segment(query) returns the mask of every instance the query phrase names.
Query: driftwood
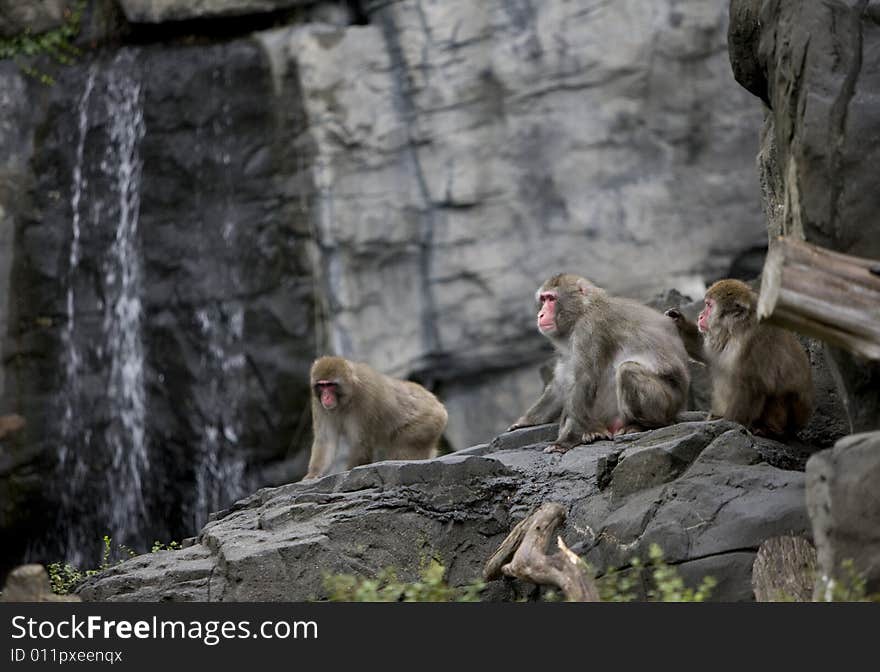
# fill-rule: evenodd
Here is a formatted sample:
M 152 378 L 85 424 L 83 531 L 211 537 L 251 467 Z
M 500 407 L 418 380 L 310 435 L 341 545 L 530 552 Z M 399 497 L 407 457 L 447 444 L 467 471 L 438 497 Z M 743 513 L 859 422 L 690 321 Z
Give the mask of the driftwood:
M 503 575 L 523 579 L 539 585 L 549 585 L 558 587 L 570 602 L 599 602 L 598 591 L 586 568 L 578 556 L 565 545 L 561 538 L 557 536 L 557 546 L 561 552 L 551 555 L 546 553 L 550 540 L 557 528 L 565 519 L 565 509 L 558 503 L 545 503 L 529 516 L 518 523 L 487 562 L 483 574 L 485 581 L 497 579 Z
M 753 565 L 752 576 L 752 585 L 757 602 L 793 601 L 798 602 L 808 602 L 812 600 L 817 566 L 817 552 L 809 541 L 801 537 L 777 537 L 766 541 L 760 546 Z
M 805 242 L 787 238 L 778 238 L 770 248 L 764 267 L 758 309 L 760 319 L 825 341 L 871 360 L 880 360 L 880 262 L 834 252 Z

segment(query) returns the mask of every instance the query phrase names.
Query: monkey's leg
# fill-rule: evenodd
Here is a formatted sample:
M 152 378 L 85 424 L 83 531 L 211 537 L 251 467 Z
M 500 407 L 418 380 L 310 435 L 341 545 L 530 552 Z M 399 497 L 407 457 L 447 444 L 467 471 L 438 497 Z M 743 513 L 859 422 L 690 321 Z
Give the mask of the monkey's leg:
M 765 394 L 748 387 L 738 380 L 734 386 L 724 412 L 723 418 L 740 424 L 751 430 L 755 428 L 755 423 L 759 418 L 767 400 Z
M 522 416 L 509 427 L 507 431 L 511 431 L 515 429 L 554 422 L 559 420 L 563 409 L 563 401 L 562 396 L 552 381 L 545 388 L 541 396 L 533 406 Z
M 599 436 L 589 441 L 585 439 L 586 435 L 580 424 L 571 417 L 564 413 L 558 436 L 555 442 L 547 446 L 543 452 L 548 453 L 564 453 L 576 446 L 600 438 Z M 604 434 L 601 438 L 611 438 L 610 434 Z
M 616 374 L 616 386 L 618 405 L 624 426 L 623 433 L 658 427 L 673 423 L 676 415 L 684 400 L 684 391 L 671 380 L 657 374 L 638 362 L 624 361 L 618 368 Z
M 398 437 L 392 445 L 385 451 L 381 459 L 396 460 L 413 460 L 433 458 L 437 455 L 439 439 L 432 436 L 428 436 L 423 433 L 420 435 L 415 433 L 410 436 L 404 436 Z
M 759 418 L 754 421 L 754 427 L 753 432 L 758 435 L 765 436 L 773 436 L 780 437 L 784 435 L 789 424 L 788 401 L 784 396 L 776 396 L 775 395 L 767 398 Z

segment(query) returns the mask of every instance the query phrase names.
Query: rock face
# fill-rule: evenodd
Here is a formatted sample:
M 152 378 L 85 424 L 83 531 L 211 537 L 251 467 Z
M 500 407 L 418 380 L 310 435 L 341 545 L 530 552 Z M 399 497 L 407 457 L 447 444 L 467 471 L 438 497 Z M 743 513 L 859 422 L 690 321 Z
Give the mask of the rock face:
M 748 206 L 756 189 L 750 155 L 758 112 L 744 113 L 739 93 L 733 93 L 722 49 L 725 20 L 723 3 L 616 2 L 596 8 L 583 3 L 492 3 L 386 3 L 370 15 L 370 25 L 339 29 L 285 30 L 260 35 L 276 71 L 295 57 L 315 148 L 315 234 L 321 307 L 326 318 L 325 342 L 335 351 L 374 363 L 380 369 L 433 383 L 449 406 L 452 447 L 463 448 L 502 430 L 540 391 L 535 369 L 548 350 L 534 329 L 533 292 L 547 276 L 563 268 L 582 272 L 615 292 L 647 297 L 659 285 L 688 290 L 727 272 L 739 257 L 767 240 L 757 210 Z M 504 404 L 493 397 L 503 388 Z
M 817 550 L 820 575 L 837 579 L 846 578 L 846 573 L 841 571 L 842 563 L 848 560 L 853 562 L 854 569 L 866 577 L 868 594 L 880 592 L 880 496 L 877 485 L 880 474 L 880 431 L 849 436 L 838 442 L 834 448 L 814 455 L 807 463 L 807 503 Z
M 20 0 L 0 0 L 0 37 L 11 37 L 20 33 L 27 29 L 35 34 L 56 28 L 63 23 L 65 7 L 71 4 L 63 0 L 44 0 L 40 2 L 20 2 Z
M 731 61 L 738 81 L 769 104 L 764 153 L 765 174 L 778 175 L 779 181 L 772 185 L 776 207 L 770 210 L 771 234 L 801 235 L 811 242 L 861 256 L 880 258 L 880 226 L 875 217 L 880 199 L 871 177 L 880 167 L 880 124 L 874 103 L 880 83 L 876 74 L 880 65 L 880 34 L 877 30 L 880 8 L 867 0 L 844 0 L 828 3 L 812 3 L 795 0 L 734 0 L 731 4 Z
M 134 23 L 157 23 L 214 17 L 250 15 L 276 11 L 309 4 L 317 4 L 312 0 L 120 0 L 120 5 L 127 19 Z M 344 5 L 343 1 L 335 4 Z
M 367 361 L 387 373 L 415 378 L 437 392 L 451 412 L 447 439 L 453 449 L 470 446 L 504 429 L 540 392 L 538 368 L 549 352 L 533 326 L 532 292 L 548 274 L 564 269 L 582 272 L 613 292 L 645 297 L 658 286 L 690 291 L 753 260 L 765 241 L 752 162 L 760 113 L 733 82 L 726 56 L 725 0 L 482 2 L 303 3 L 260 0 L 186 3 L 122 1 L 127 26 L 114 2 L 90 3 L 82 55 L 70 68 L 51 67 L 58 83 L 46 88 L 9 63 L 0 63 L 0 320 L 3 331 L 1 413 L 16 412 L 28 419 L 27 429 L 1 449 L 0 488 L 17 504 L 2 516 L 5 566 L 22 559 L 96 561 L 103 533 L 142 550 L 151 540 L 189 537 L 213 510 L 254 488 L 296 479 L 304 472 L 308 442 L 307 369 L 313 356 L 330 352 Z M 232 13 L 254 21 L 222 21 L 222 35 L 212 34 L 213 21 Z
M 876 101 L 880 91 L 880 30 L 880 6 L 867 0 L 845 0 L 819 3 L 796 0 L 732 0 L 730 7 L 730 58 L 737 81 L 768 104 L 758 162 L 770 236 L 791 235 L 842 252 L 880 260 L 880 224 L 875 214 L 880 206 L 880 196 L 873 177 L 880 169 L 880 118 L 876 113 Z M 845 353 L 828 348 L 852 433 L 877 429 L 880 416 L 880 365 L 868 365 Z
M 375 463 L 313 482 L 262 490 L 215 517 L 187 549 L 139 556 L 93 578 L 78 591 L 83 600 L 175 600 L 260 601 L 320 599 L 325 596 L 323 575 L 341 572 L 371 575 L 388 566 L 401 570 L 401 577 L 413 578 L 424 558 L 436 557 L 446 564 L 451 585 L 464 585 L 479 577 L 483 565 L 514 524 L 542 502 L 557 501 L 569 510 L 563 540 L 601 571 L 626 566 L 634 556 L 646 557 L 651 542 L 658 543 L 688 582 L 697 583 L 707 574 L 719 580 L 714 600 L 752 600 L 751 566 L 759 545 L 770 537 L 808 533 L 802 471 L 805 456 L 774 442 L 755 438 L 732 422 L 691 422 L 574 449 L 562 456 L 544 454 L 541 449 L 556 436 L 555 424 L 508 433 L 487 444 L 429 461 Z M 504 599 L 531 593 L 531 586 L 500 580 L 489 585 L 485 599 Z

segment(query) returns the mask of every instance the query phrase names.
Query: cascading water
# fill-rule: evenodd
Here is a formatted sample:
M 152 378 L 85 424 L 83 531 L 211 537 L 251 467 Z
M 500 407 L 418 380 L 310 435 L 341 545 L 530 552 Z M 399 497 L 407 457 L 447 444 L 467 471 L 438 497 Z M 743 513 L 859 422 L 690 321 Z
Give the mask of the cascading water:
M 193 507 L 193 522 L 195 530 L 205 523 L 210 513 L 218 510 L 245 494 L 244 482 L 245 464 L 239 443 L 242 432 L 242 423 L 239 416 L 237 399 L 240 395 L 244 379 L 245 358 L 241 350 L 243 333 L 244 315 L 240 304 L 197 310 L 196 319 L 207 346 L 202 357 L 203 369 L 211 375 L 207 384 L 202 434 L 199 444 L 196 474 L 196 500 Z
M 118 214 L 115 236 L 105 267 L 106 293 L 104 329 L 110 362 L 108 391 L 111 420 L 106 437 L 108 446 L 112 453 L 112 469 L 108 476 L 108 491 L 111 497 L 110 526 L 116 538 L 128 537 L 132 530 L 140 529 L 145 517 L 145 509 L 142 476 L 149 468 L 145 437 L 145 417 L 144 352 L 142 332 L 141 275 L 138 235 L 142 163 L 139 153 L 139 145 L 145 131 L 144 127 L 140 85 L 131 75 L 130 53 L 122 52 L 109 73 L 107 96 L 110 140 L 102 167 L 108 175 L 115 176 L 114 189 Z
M 143 90 L 150 80 L 138 49 L 125 48 L 111 61 L 96 62 L 85 74 L 75 114 L 59 112 L 54 128 L 69 129 L 70 193 L 69 248 L 64 290 L 66 321 L 60 330 L 60 368 L 63 378 L 58 389 L 58 431 L 47 427 L 47 436 L 60 436 L 56 479 L 57 517 L 51 537 L 31 545 L 28 557 L 37 561 L 64 559 L 80 567 L 94 567 L 100 559 L 102 535 L 110 535 L 114 544 L 144 551 L 154 539 L 167 542 L 197 532 L 209 516 L 247 493 L 248 440 L 242 399 L 253 393 L 245 339 L 248 292 L 241 271 L 243 242 L 241 200 L 236 192 L 242 181 L 242 165 L 231 158 L 242 153 L 227 92 L 234 84 L 226 68 L 216 68 L 212 95 L 200 101 L 210 122 L 194 126 L 195 190 L 177 222 L 147 197 L 151 183 L 147 175 L 143 211 L 141 207 L 143 154 L 164 156 L 161 122 L 156 125 L 157 138 L 146 136 Z M 141 221 L 158 230 L 196 232 L 193 239 L 199 259 L 197 275 L 183 281 L 190 268 L 176 267 L 174 302 L 152 303 L 153 291 L 160 297 L 168 266 L 158 263 L 157 288 L 148 284 L 146 259 L 153 259 L 152 239 L 143 237 Z M 153 101 L 147 112 L 162 119 L 162 101 Z M 156 343 L 171 342 L 171 349 L 154 348 Z M 157 319 L 147 322 L 147 307 Z
M 245 472 L 246 464 L 240 443 L 243 429 L 239 400 L 242 396 L 245 384 L 244 327 L 244 310 L 241 301 L 222 300 L 197 310 L 195 317 L 203 340 L 201 366 L 207 377 L 202 389 L 200 410 L 202 425 L 196 458 L 196 499 L 192 506 L 194 528 L 199 529 L 207 520 L 210 513 L 225 507 L 246 493 Z M 234 259 L 238 248 L 238 224 L 231 203 L 231 196 L 235 188 L 228 143 L 234 131 L 226 91 L 232 85 L 228 72 L 214 71 L 214 86 L 219 94 L 213 100 L 219 104 L 220 113 L 206 130 L 208 147 L 216 166 L 221 166 L 221 191 L 223 220 L 219 240 L 209 232 L 206 239 L 215 241 L 214 254 L 220 259 Z M 237 264 L 230 263 L 220 279 L 224 297 L 240 294 L 241 282 Z
M 135 53 L 123 49 L 108 67 L 91 66 L 78 107 L 77 142 L 71 192 L 71 241 L 68 259 L 66 301 L 67 320 L 61 335 L 64 364 L 58 474 L 60 506 L 56 528 L 64 536 L 64 557 L 75 565 L 91 564 L 99 551 L 102 535 L 110 535 L 117 544 L 139 543 L 146 514 L 142 479 L 149 467 L 145 431 L 146 408 L 141 313 L 141 267 L 138 238 L 141 167 L 139 147 L 144 131 L 140 84 L 135 77 Z M 87 238 L 90 254 L 104 257 L 100 274 L 83 267 L 84 245 Z M 87 162 L 87 149 L 97 141 L 105 147 L 99 165 Z M 99 433 L 92 424 L 95 416 L 106 418 Z M 89 116 L 106 118 L 106 126 L 96 127 Z M 100 244 L 107 231 L 113 232 L 109 248 Z M 96 323 L 101 325 L 98 342 L 92 342 Z M 94 109 L 103 103 L 104 111 Z
M 78 507 L 78 501 L 88 481 L 88 469 L 84 457 L 89 448 L 91 436 L 80 421 L 81 401 L 80 372 L 83 356 L 76 338 L 76 280 L 81 258 L 81 201 L 86 184 L 83 171 L 85 145 L 88 128 L 88 111 L 97 71 L 93 65 L 89 71 L 84 91 L 77 107 L 78 115 L 78 131 L 71 199 L 71 244 L 68 258 L 66 302 L 66 322 L 62 332 L 62 347 L 65 359 L 65 377 L 62 398 L 64 405 L 61 429 L 61 443 L 59 449 L 59 472 L 67 477 L 68 487 L 61 490 L 61 504 L 62 516 Z M 60 527 L 65 534 L 65 545 L 68 559 L 76 564 L 81 563 L 82 557 L 79 550 L 87 540 L 81 538 L 82 530 L 74 525 L 65 525 Z M 74 445 L 78 440 L 79 448 Z

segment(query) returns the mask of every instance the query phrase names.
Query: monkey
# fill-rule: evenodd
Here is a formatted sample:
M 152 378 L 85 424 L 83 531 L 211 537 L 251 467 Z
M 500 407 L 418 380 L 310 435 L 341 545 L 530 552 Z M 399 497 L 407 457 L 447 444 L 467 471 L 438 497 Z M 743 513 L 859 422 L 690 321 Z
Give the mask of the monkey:
M 804 349 L 792 333 L 783 329 L 758 322 L 757 315 L 758 296 L 747 284 L 738 280 L 724 279 L 714 283 L 705 293 L 704 306 L 694 325 L 676 309 L 665 311 L 678 328 L 682 341 L 690 357 L 707 365 L 712 379 L 712 403 L 708 419 L 722 418 L 740 423 L 758 435 L 777 437 L 792 436 L 806 425 L 812 413 L 814 393 L 809 359 Z
M 312 479 L 372 462 L 388 459 L 406 460 L 436 457 L 440 438 L 446 427 L 448 416 L 445 407 L 433 394 L 417 383 L 395 379 L 378 372 L 366 364 L 353 362 L 341 357 L 321 357 L 312 364 L 310 375 L 312 416 L 314 437 L 306 479 Z
M 25 427 L 26 423 L 25 419 L 21 416 L 16 414 L 0 415 L 0 439 L 4 438 L 8 435 L 19 431 Z
M 612 296 L 583 277 L 566 273 L 551 277 L 536 291 L 538 331 L 552 342 L 557 352 L 553 375 L 539 399 L 508 430 L 560 420 L 559 436 L 544 452 L 565 452 L 576 445 L 671 424 L 685 404 L 690 382 L 687 354 L 673 324 L 660 313 L 636 301 Z

